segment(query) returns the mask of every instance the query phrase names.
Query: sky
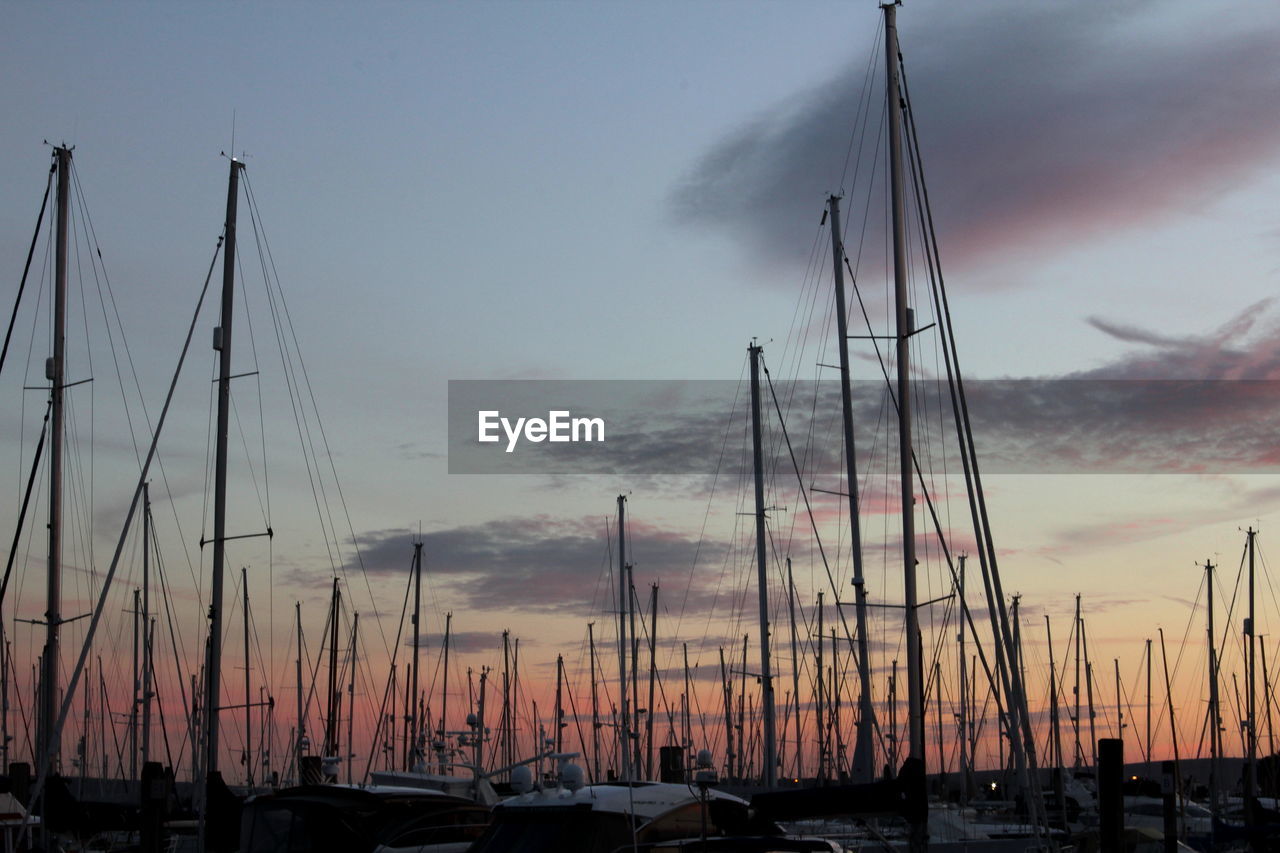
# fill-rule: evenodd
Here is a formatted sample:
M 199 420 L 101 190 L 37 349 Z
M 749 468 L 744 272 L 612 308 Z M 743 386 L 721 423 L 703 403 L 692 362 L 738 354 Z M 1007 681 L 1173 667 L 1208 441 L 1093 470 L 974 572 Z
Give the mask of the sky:
M 252 343 L 236 395 L 231 528 L 275 535 L 235 544 L 230 560 L 249 567 L 260 671 L 283 707 L 292 707 L 293 604 L 301 601 L 309 655 L 315 657 L 335 571 L 368 633 L 362 727 L 379 700 L 416 534 L 425 540 L 428 658 L 435 662 L 446 611 L 458 636 L 455 686 L 469 667 L 496 666 L 500 631 L 521 637 L 525 681 L 545 712 L 556 654 L 564 653 L 581 688 L 587 621 L 610 636 L 608 527 L 618 493 L 628 494 L 638 587 L 661 583 L 663 625 L 703 667 L 753 627 L 754 572 L 741 465 L 742 412 L 687 452 L 705 459 L 725 447 L 724 480 L 624 473 L 562 476 L 450 474 L 446 436 L 450 380 L 720 380 L 739 388 L 749 341 L 758 338 L 776 378 L 831 379 L 829 236 L 819 224 L 828 193 L 844 195 L 846 242 L 879 334 L 885 318 L 883 183 L 877 183 L 878 77 L 879 12 L 871 2 L 540 2 L 4 5 L 0 243 L 11 307 L 45 183 L 49 142 L 74 145 L 77 179 L 106 275 L 92 275 L 88 249 L 79 258 L 73 303 L 72 374 L 95 381 L 76 393 L 76 533 L 67 611 L 86 610 L 114 549 L 147 436 L 139 414 L 130 428 L 113 396 L 157 414 L 223 223 L 228 152 L 242 159 L 289 316 L 275 328 L 251 250 L 236 335 Z M 1280 509 L 1268 380 L 1280 379 L 1280 309 L 1273 303 L 1280 250 L 1273 200 L 1280 189 L 1280 12 L 1262 3 L 908 3 L 899 10 L 901 44 L 965 377 L 1034 380 L 1042 394 L 998 393 L 976 417 L 1022 452 L 1023 468 L 986 479 L 1006 592 L 1022 594 L 1029 658 L 1044 663 L 1043 614 L 1052 615 L 1058 657 L 1080 592 L 1099 670 L 1116 658 L 1134 686 L 1147 639 L 1161 626 L 1172 642 L 1203 633 L 1199 563 L 1219 562 L 1228 599 L 1250 525 L 1265 556 L 1269 519 Z M 206 535 L 211 305 L 206 307 L 151 483 L 185 662 L 194 665 L 208 580 Z M 9 489 L 0 516 L 12 530 L 42 412 L 42 355 L 47 337 L 47 286 L 23 304 L 16 348 L 0 379 L 0 462 Z M 773 456 L 774 533 L 793 550 L 806 607 L 825 583 L 785 458 Z M 893 485 L 869 475 L 864 487 L 872 595 L 898 601 Z M 43 544 L 28 534 L 18 549 L 18 588 L 5 605 L 19 670 L 28 668 L 39 614 Z M 812 495 L 841 585 L 850 571 L 840 501 Z M 868 473 L 890 468 L 879 404 L 867 397 L 859 434 Z M 128 626 L 113 598 L 103 676 L 128 672 Z M 1147 394 L 1071 402 L 1084 381 L 1142 380 Z M 1200 647 L 1186 646 L 1179 700 L 1197 708 Z M 961 487 L 954 469 L 938 480 L 963 546 Z M 856 377 L 873 385 L 880 369 L 864 341 L 853 346 Z M 829 411 L 810 431 L 838 459 L 838 434 Z M 119 381 L 109 345 L 127 340 L 131 367 Z M 921 341 L 922 373 L 938 375 L 937 347 Z M 300 421 L 286 391 L 305 365 Z M 273 327 L 297 344 L 284 373 Z M 887 649 L 900 642 L 888 617 L 875 637 Z M 139 584 L 136 560 L 122 570 L 125 589 Z M 946 594 L 936 565 L 924 585 Z M 1260 625 L 1280 616 L 1272 595 Z M 97 297 L 109 278 L 112 311 Z M 876 659 L 879 695 L 888 665 Z

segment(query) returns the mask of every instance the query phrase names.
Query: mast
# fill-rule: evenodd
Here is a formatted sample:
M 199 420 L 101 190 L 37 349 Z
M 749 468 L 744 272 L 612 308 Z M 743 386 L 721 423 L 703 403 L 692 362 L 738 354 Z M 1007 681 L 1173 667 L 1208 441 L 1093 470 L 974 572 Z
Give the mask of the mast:
M 1247 531 L 1248 573 L 1248 617 L 1245 623 L 1244 630 L 1248 653 L 1247 702 L 1247 714 L 1246 731 L 1247 735 L 1246 760 L 1244 771 L 1244 794 L 1246 815 L 1252 815 L 1252 801 L 1256 792 L 1257 731 L 1255 698 L 1256 686 L 1255 597 L 1255 556 L 1254 541 L 1256 533 L 1251 526 Z M 1248 824 L 1252 827 L 1254 821 L 1250 820 Z
M 625 515 L 626 495 L 618 495 L 617 500 L 618 528 L 618 598 L 619 602 L 618 625 L 620 701 L 619 726 L 619 778 L 623 781 L 631 781 L 630 722 L 628 668 L 627 615 L 629 608 L 629 596 L 626 578 Z
M 762 781 L 767 790 L 776 787 L 777 771 L 775 706 L 771 670 L 769 639 L 766 536 L 765 525 L 764 480 L 760 402 L 759 373 L 762 348 L 753 344 L 748 347 L 750 363 L 753 459 L 756 526 L 757 577 L 759 612 L 763 727 L 763 748 Z
M 1207 593 L 1207 629 L 1209 660 L 1209 720 L 1211 761 L 1209 779 L 1210 809 L 1214 817 L 1218 816 L 1219 799 L 1218 786 L 1220 781 L 1221 733 L 1221 717 L 1219 701 L 1218 666 L 1215 641 L 1214 616 L 1213 564 L 1207 559 L 1205 565 Z
M 594 635 L 594 622 L 590 622 L 588 626 L 590 679 L 592 712 L 592 751 L 591 762 L 592 774 L 591 778 L 593 783 L 601 782 L 599 760 L 599 731 L 601 726 L 599 714 L 598 689 L 596 670 L 596 659 Z
M 245 761 L 247 785 L 252 789 L 253 783 L 253 754 L 251 742 L 252 712 L 250 674 L 250 635 L 249 612 L 249 597 L 247 585 L 247 567 L 242 567 L 242 593 L 244 660 L 244 685 Z
M 1075 739 L 1075 751 L 1073 765 L 1077 771 L 1081 766 L 1083 759 L 1083 748 L 1080 736 L 1081 714 L 1081 701 L 1080 680 L 1082 656 L 1081 651 L 1081 597 L 1078 592 L 1075 596 L 1074 637 L 1075 663 L 1075 677 L 1073 690 L 1074 698 L 1074 708 L 1073 723 Z M 1150 685 L 1148 679 L 1148 694 Z
M 46 365 L 46 377 L 50 383 L 50 411 L 49 480 L 50 486 L 48 532 L 47 605 L 45 614 L 46 640 L 42 655 L 37 734 L 37 754 L 49 773 L 59 770 L 61 743 L 60 732 L 56 731 L 60 690 L 59 658 L 60 654 L 62 544 L 62 476 L 64 433 L 64 399 L 65 365 L 69 195 L 71 150 L 64 146 L 55 148 L 57 181 L 54 315 L 52 355 Z
M 348 717 L 346 757 L 348 784 L 352 784 L 353 780 L 354 748 L 353 732 L 354 726 L 354 700 L 358 654 L 358 624 L 359 616 L 358 612 L 353 612 L 353 618 L 350 659 L 351 669 L 348 687 Z
M 640 707 L 640 694 L 638 684 L 639 660 L 639 637 L 636 625 L 638 606 L 634 582 L 633 565 L 629 562 L 624 568 L 627 580 L 628 608 L 628 616 L 630 636 L 630 686 L 632 698 L 632 717 L 630 733 L 632 753 L 631 759 L 634 772 L 638 775 L 643 767 L 640 738 L 640 715 L 648 711 Z
M 724 648 L 722 645 L 719 649 L 720 668 L 722 684 L 726 740 L 726 774 L 731 778 L 733 777 L 734 763 L 734 745 L 732 711 L 732 690 L 726 666 L 724 655 Z
M 815 713 L 817 729 L 818 760 L 816 776 L 819 784 L 824 784 L 826 779 L 826 768 L 827 748 L 824 709 L 825 692 L 823 651 L 824 643 L 823 633 L 824 593 L 819 591 L 817 597 L 817 627 Z
M 851 540 L 857 640 L 857 659 L 859 679 L 858 715 L 851 781 L 858 783 L 871 782 L 874 776 L 873 735 L 875 712 L 871 697 L 871 681 L 867 619 L 867 598 L 864 575 L 860 526 L 857 469 L 853 424 L 848 345 L 848 332 L 844 275 L 844 255 L 840 224 L 839 197 L 833 194 L 828 199 L 830 213 L 838 343 L 840 366 L 843 435 Z
M 141 759 L 144 768 L 150 757 L 154 622 L 149 613 L 150 597 L 149 558 L 151 538 L 151 508 L 149 498 L 149 484 L 143 483 L 143 537 L 142 566 L 143 570 L 142 597 L 142 610 L 144 629 L 142 677 L 142 697 Z
M 441 710 L 439 728 L 439 736 L 437 749 L 439 754 L 440 768 L 439 773 L 447 772 L 445 762 L 445 750 L 447 725 L 448 685 L 450 649 L 451 641 L 451 624 L 452 614 L 450 610 L 446 615 L 446 622 L 443 645 Z
M 1152 761 L 1151 752 L 1151 638 L 1147 637 L 1147 761 Z M 1210 648 L 1213 648 L 1213 638 L 1210 636 Z
M 562 697 L 564 673 L 563 655 L 557 655 L 556 668 L 556 684 L 554 718 L 555 729 L 553 736 L 554 748 L 557 753 L 563 752 L 563 714 Z
M 913 313 L 908 306 L 902 159 L 902 102 L 899 89 L 898 48 L 895 5 L 888 3 L 882 6 L 885 18 L 887 99 L 888 103 L 897 352 L 896 356 L 900 470 L 905 622 L 908 690 L 908 759 L 918 763 L 918 790 L 911 793 L 925 803 L 925 743 L 923 705 L 923 678 L 917 605 L 912 434 L 910 380 L 910 336 L 915 332 Z M 910 831 L 910 850 L 923 850 L 927 845 L 927 824 L 913 818 Z
M 791 557 L 786 557 L 790 640 L 792 662 L 792 700 L 794 704 L 795 728 L 795 778 L 803 778 L 803 751 L 801 743 L 802 721 L 800 713 L 800 664 L 795 606 L 795 588 L 792 573 Z
M 129 780 L 137 780 L 137 761 L 139 744 L 138 719 L 141 687 L 140 658 L 140 640 L 141 590 L 136 588 L 133 592 L 132 625 L 132 691 L 128 723 L 129 757 Z
M 331 598 L 329 649 L 329 667 L 327 689 L 328 708 L 327 712 L 325 738 L 322 755 L 327 758 L 338 755 L 338 739 L 340 706 L 340 695 L 338 687 L 338 624 L 340 616 L 340 595 L 339 579 L 334 577 Z
M 413 637 L 413 655 L 410 679 L 410 691 L 409 713 L 407 718 L 405 770 L 413 770 L 419 727 L 417 707 L 419 667 L 420 663 L 420 621 L 421 599 L 422 542 L 415 542 L 413 559 L 414 607 L 412 619 Z
M 1123 731 L 1126 725 L 1124 722 L 1123 703 L 1119 663 L 1118 658 L 1113 659 L 1117 709 L 1116 738 L 1123 740 Z
M 654 747 L 653 740 L 655 713 L 656 649 L 657 616 L 659 584 L 655 582 L 651 587 L 650 616 L 649 649 L 648 712 L 646 716 L 646 777 L 651 780 L 655 778 L 654 773 Z
M 215 483 L 210 600 L 208 613 L 209 625 L 203 709 L 204 717 L 204 773 L 206 778 L 218 772 L 219 736 L 219 717 L 221 694 L 222 615 L 225 557 L 228 446 L 235 272 L 236 222 L 239 175 L 244 165 L 232 157 L 230 161 L 223 255 L 223 278 L 220 323 L 214 334 L 214 348 L 219 354 L 219 366 L 215 466 Z
M 296 739 L 294 753 L 295 757 L 294 780 L 297 785 L 303 784 L 301 771 L 303 751 L 307 742 L 304 715 L 303 681 L 302 676 L 302 649 L 303 637 L 300 610 L 300 602 L 295 602 L 297 641 L 297 656 L 295 662 L 296 674 L 296 717 L 297 721 L 295 735 Z

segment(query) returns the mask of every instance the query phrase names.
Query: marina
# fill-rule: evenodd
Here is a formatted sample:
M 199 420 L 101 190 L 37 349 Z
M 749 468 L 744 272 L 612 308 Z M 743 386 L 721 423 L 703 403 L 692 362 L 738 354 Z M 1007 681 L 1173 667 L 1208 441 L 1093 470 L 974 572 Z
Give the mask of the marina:
M 1275 506 L 1280 324 L 1272 307 L 1277 249 L 1268 220 L 1280 135 L 1268 104 L 1280 15 L 1248 6 L 1216 30 L 1205 7 L 1172 1 L 1090 17 L 1072 5 L 827 4 L 515 4 L 247 8 L 254 38 L 206 8 L 94 8 L 59 30 L 49 9 L 12 10 L 75 57 L 47 80 L 18 69 L 25 43 L 5 63 L 58 108 L 14 110 L 0 248 L 11 269 L 0 383 L 6 569 L 0 587 L 0 824 L 6 849 L 396 853 L 611 853 L 615 851 L 1262 850 L 1280 846 L 1276 599 L 1267 553 Z M 214 85 L 220 47 L 245 95 Z M 131 122 L 85 111 L 95 101 L 138 112 Z M 121 152 L 168 132 L 144 162 Z M 1235 61 L 1219 75 L 1207 70 L 1228 43 Z M 157 109 L 139 86 L 185 106 Z

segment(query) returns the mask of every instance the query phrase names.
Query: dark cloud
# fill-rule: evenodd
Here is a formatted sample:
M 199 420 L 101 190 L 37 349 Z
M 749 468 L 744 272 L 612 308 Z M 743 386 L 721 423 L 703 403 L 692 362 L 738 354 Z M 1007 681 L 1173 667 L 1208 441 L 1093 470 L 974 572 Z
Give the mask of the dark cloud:
M 899 14 L 900 38 L 944 260 L 962 263 L 998 252 L 1026 253 L 1149 221 L 1203 203 L 1256 168 L 1280 146 L 1280 53 L 1274 50 L 1280 30 L 1278 9 L 1256 4 L 1205 8 L 1169 3 L 1095 5 L 1061 1 L 1044 3 L 917 4 Z M 763 114 L 712 148 L 673 195 L 672 206 L 680 221 L 722 227 L 773 262 L 805 262 L 826 194 L 840 188 L 865 78 L 866 59 L 857 59 L 828 82 Z M 874 142 L 882 127 L 882 94 L 871 95 L 868 142 L 853 141 L 860 185 L 850 191 L 846 219 L 854 236 L 860 231 L 870 159 L 883 163 L 885 147 Z M 881 213 L 868 218 L 868 246 L 882 245 Z M 850 164 L 844 183 L 852 184 L 855 166 Z M 872 89 L 882 92 L 879 69 Z M 876 205 L 883 191 L 872 188 Z
M 606 585 L 612 545 L 606 540 L 604 518 L 570 519 L 537 516 L 504 519 L 423 534 L 424 565 L 431 582 L 443 583 L 473 609 L 589 614 L 612 595 Z M 679 578 L 682 584 L 697 557 L 708 561 L 720 560 L 724 546 L 641 524 L 629 524 L 628 544 L 638 586 L 663 577 Z M 359 538 L 367 569 L 374 572 L 408 571 L 412 554 L 413 531 L 393 529 L 369 532 Z

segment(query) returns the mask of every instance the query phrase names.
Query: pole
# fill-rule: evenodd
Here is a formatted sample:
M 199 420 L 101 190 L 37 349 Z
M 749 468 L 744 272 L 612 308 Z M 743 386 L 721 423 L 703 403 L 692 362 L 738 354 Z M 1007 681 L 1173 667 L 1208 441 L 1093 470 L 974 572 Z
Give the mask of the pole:
M 1207 629 L 1209 660 L 1209 710 L 1210 744 L 1211 758 L 1209 784 L 1210 800 L 1210 810 L 1214 817 L 1218 818 L 1221 747 L 1221 721 L 1217 659 L 1215 638 L 1214 617 L 1213 564 L 1207 559 L 1205 564 L 1207 592 Z
M 653 765 L 654 755 L 654 745 L 653 741 L 655 712 L 656 652 L 657 615 L 659 586 L 656 582 L 651 587 L 649 650 L 648 712 L 646 716 L 646 777 L 651 780 L 655 778 Z
M 853 423 L 848 345 L 847 304 L 844 281 L 844 253 L 840 227 L 839 196 L 831 195 L 828 200 L 830 210 L 838 344 L 840 363 L 843 437 L 849 507 L 853 577 L 851 582 L 855 590 L 855 607 L 859 685 L 858 715 L 852 772 L 852 780 L 856 783 L 871 782 L 875 773 L 873 738 L 875 712 L 871 697 L 867 607 L 860 526 L 858 477 Z
M 410 681 L 411 687 L 410 709 L 406 737 L 407 744 L 405 770 L 415 770 L 420 723 L 417 708 L 419 686 L 418 682 L 420 663 L 420 618 L 421 606 L 422 542 L 415 542 L 413 559 L 414 609 L 412 618 L 413 638 L 413 658 Z
M 756 526 L 757 576 L 759 613 L 763 727 L 763 751 L 762 780 L 766 789 L 776 788 L 777 770 L 775 706 L 770 662 L 768 604 L 763 455 L 760 404 L 760 360 L 762 348 L 753 344 L 748 347 L 750 362 L 753 460 Z
M 348 782 L 349 785 L 353 783 L 354 743 L 353 737 L 354 723 L 354 699 L 356 680 L 356 671 L 358 663 L 358 624 L 359 614 L 353 611 L 353 623 L 351 637 L 350 663 L 351 668 L 348 686 L 348 719 L 346 757 Z
M 592 773 L 591 777 L 593 784 L 601 781 L 599 759 L 599 731 L 601 726 L 599 714 L 598 691 L 598 685 L 596 671 L 596 660 L 594 634 L 594 623 L 588 623 L 589 659 L 592 714 Z
M 143 483 L 143 550 L 142 607 L 145 633 L 143 647 L 142 684 L 142 712 L 141 757 L 144 768 L 150 757 L 151 731 L 154 621 L 149 614 L 150 598 L 149 558 L 151 542 L 151 508 L 149 498 L 149 484 Z
M 803 778 L 803 752 L 801 744 L 802 720 L 800 713 L 800 683 L 799 676 L 800 666 L 795 605 L 795 588 L 792 572 L 791 557 L 786 557 L 790 640 L 792 660 L 792 676 L 795 725 L 795 778 Z
M 218 772 L 219 744 L 219 707 L 221 700 L 221 665 L 223 588 L 224 584 L 229 416 L 235 273 L 236 223 L 239 175 L 244 165 L 232 157 L 230 161 L 223 255 L 223 278 L 220 323 L 214 334 L 214 349 L 219 352 L 218 400 L 215 463 L 215 485 L 210 600 L 208 614 L 210 640 L 207 647 L 204 699 L 204 774 L 206 778 Z
M 62 476 L 64 433 L 64 399 L 65 365 L 69 195 L 71 151 L 65 147 L 57 147 L 54 152 L 58 177 L 57 186 L 54 313 L 52 356 L 46 366 L 46 378 L 50 381 L 51 413 L 49 472 L 50 491 L 49 504 L 48 537 L 47 605 L 45 614 L 46 640 L 41 659 L 40 710 L 37 732 L 37 754 L 45 760 L 51 773 L 60 770 L 61 733 L 56 730 L 60 689 L 59 659 L 60 655 L 62 544 Z
M 1247 679 L 1246 764 L 1244 770 L 1244 802 L 1248 826 L 1253 827 L 1253 802 L 1256 792 L 1257 733 L 1255 700 L 1256 684 L 1255 602 L 1255 574 L 1254 543 L 1255 531 L 1250 527 L 1247 532 L 1248 568 L 1248 617 L 1245 623 L 1244 633 L 1247 646 L 1248 674 Z
M 249 596 L 247 586 L 247 567 L 242 567 L 242 593 L 244 660 L 244 691 L 245 755 L 246 778 L 248 787 L 252 790 L 253 784 L 253 758 L 251 728 L 252 720 L 250 670 Z
M 447 770 L 445 763 L 444 745 L 446 741 L 447 723 L 448 684 L 451 637 L 451 624 L 452 614 L 450 610 L 446 615 L 446 623 L 443 648 L 441 712 L 439 730 L 439 747 L 440 773 L 444 774 Z
M 923 698 L 923 680 L 917 600 L 913 465 L 910 377 L 910 337 L 915 332 L 912 312 L 908 305 L 906 247 L 902 157 L 902 109 L 898 63 L 899 50 L 896 23 L 896 7 L 890 2 L 883 7 L 885 19 L 887 96 L 889 116 L 889 145 L 892 209 L 897 355 L 896 359 L 899 420 L 899 447 L 906 648 L 907 652 L 909 760 L 919 764 L 911 778 L 918 779 L 917 790 L 908 793 L 908 799 L 926 803 L 924 787 L 926 767 Z M 909 846 L 912 851 L 923 851 L 928 843 L 927 818 L 912 811 Z
M 617 576 L 619 609 L 618 616 L 619 676 L 621 704 L 619 718 L 619 771 L 621 781 L 632 781 L 630 746 L 630 713 L 629 700 L 627 622 L 628 602 L 629 598 L 626 579 L 625 516 L 626 495 L 618 495 L 617 500 L 618 530 L 618 553 L 619 567 Z
M 305 725 L 302 671 L 302 651 L 303 637 L 300 610 L 300 602 L 295 602 L 297 641 L 297 655 L 295 663 L 296 689 L 296 717 L 297 721 L 295 733 L 296 739 L 294 752 L 295 758 L 294 776 L 295 784 L 299 785 L 303 784 L 301 771 L 303 751 L 306 740 L 306 729 Z

